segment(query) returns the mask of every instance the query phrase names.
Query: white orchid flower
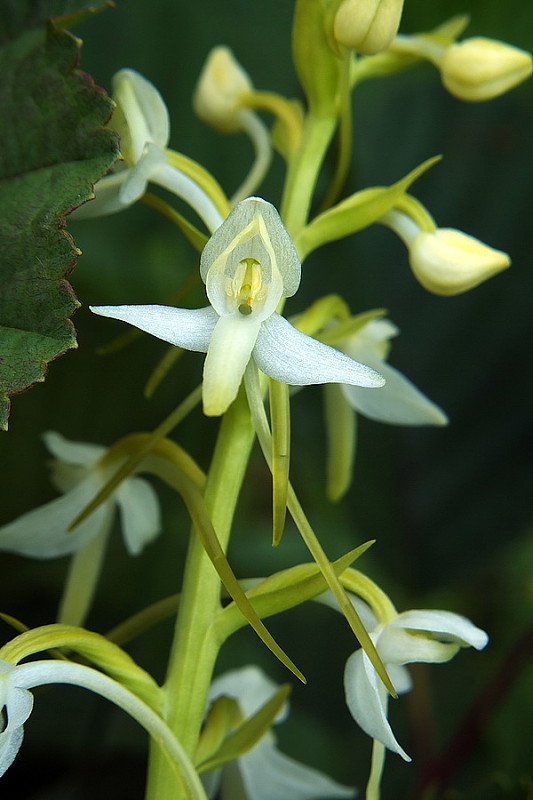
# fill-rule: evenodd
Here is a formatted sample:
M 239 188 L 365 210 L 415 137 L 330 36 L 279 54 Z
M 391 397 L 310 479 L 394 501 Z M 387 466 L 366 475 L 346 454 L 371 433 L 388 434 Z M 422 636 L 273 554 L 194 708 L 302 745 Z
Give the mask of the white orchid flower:
M 97 537 L 106 535 L 110 530 L 116 505 L 120 510 L 124 540 L 129 553 L 136 556 L 160 531 L 160 512 L 157 497 L 151 486 L 141 478 L 130 476 L 94 511 L 73 530 L 69 531 L 70 525 L 96 495 L 117 468 L 116 461 L 110 464 L 102 460 L 108 449 L 95 445 L 69 441 L 56 432 L 46 432 L 43 437 L 48 450 L 58 459 L 53 463 L 52 480 L 55 486 L 63 492 L 62 496 L 24 514 L 14 521 L 0 528 L 0 550 L 8 551 L 35 558 L 54 558 L 74 553 Z
M 402 425 L 445 425 L 448 420 L 446 414 L 420 391 L 398 370 L 386 363 L 390 349 L 390 339 L 400 334 L 398 327 L 388 319 L 377 318 L 369 321 L 346 341 L 341 343 L 342 350 L 352 358 L 373 368 L 385 378 L 385 386 L 378 392 L 371 392 L 361 386 L 343 385 L 342 390 L 347 401 L 355 410 L 371 419 L 381 422 Z
M 213 798 L 219 791 L 221 800 L 316 800 L 355 797 L 355 790 L 341 785 L 322 773 L 282 754 L 276 747 L 275 735 L 269 731 L 250 751 L 218 770 L 205 776 L 204 781 L 209 798 Z M 250 666 L 224 674 L 213 682 L 209 695 L 210 703 L 223 695 L 236 700 L 244 718 L 250 717 L 273 696 L 278 687 L 256 667 Z M 285 705 L 276 719 L 276 724 L 286 718 L 289 708 Z
M 120 134 L 120 144 L 123 161 L 117 164 L 114 171 L 99 181 L 96 187 L 96 198 L 74 211 L 75 218 L 87 218 L 115 213 L 131 205 L 145 193 L 149 182 L 153 182 L 187 201 L 203 220 L 211 232 L 217 228 L 223 218 L 212 201 L 199 185 L 170 162 L 166 149 L 169 142 L 170 131 L 168 110 L 160 94 L 153 84 L 134 70 L 122 69 L 113 76 L 113 98 L 117 105 L 109 125 Z
M 215 416 L 224 413 L 236 396 L 247 364 L 251 357 L 263 372 L 275 380 L 292 385 L 307 385 L 334 382 L 373 387 L 382 386 L 385 380 L 372 369 L 358 363 L 346 355 L 303 334 L 275 311 L 280 299 L 294 295 L 299 285 L 301 269 L 296 250 L 275 208 L 261 198 L 248 198 L 237 205 L 207 243 L 201 257 L 200 271 L 211 306 L 193 310 L 154 305 L 99 306 L 90 308 L 95 313 L 127 322 L 142 330 L 182 348 L 207 353 L 203 378 L 203 401 L 205 414 Z
M 471 646 L 478 650 L 484 649 L 488 641 L 487 634 L 464 617 L 451 612 L 436 610 L 411 610 L 393 616 L 386 624 L 379 624 L 367 606 L 361 615 L 398 695 L 411 690 L 411 680 L 405 664 L 417 662 L 440 663 L 448 661 L 463 647 Z M 367 734 L 407 761 L 411 759 L 396 739 L 387 718 L 387 692 L 365 652 L 360 648 L 348 658 L 345 669 L 344 682 L 347 705 L 354 719 Z M 356 601 L 356 608 L 366 605 L 360 601 Z

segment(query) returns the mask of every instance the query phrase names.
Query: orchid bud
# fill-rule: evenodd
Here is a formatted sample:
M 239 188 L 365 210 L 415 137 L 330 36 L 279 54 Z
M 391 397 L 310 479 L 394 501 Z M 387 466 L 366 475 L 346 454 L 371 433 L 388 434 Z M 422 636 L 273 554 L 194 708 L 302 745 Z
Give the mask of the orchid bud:
M 413 239 L 409 247 L 409 261 L 414 274 L 420 283 L 431 292 L 441 295 L 454 295 L 469 290 L 510 265 L 510 258 L 506 253 L 489 247 L 477 239 L 458 230 L 445 228 L 430 232 L 422 231 Z
M 242 107 L 241 98 L 253 90 L 253 85 L 248 75 L 236 61 L 230 49 L 222 45 L 213 49 L 207 59 L 200 75 L 193 99 L 194 110 L 201 119 L 217 130 L 227 133 L 236 132 L 242 128 L 242 124 L 238 117 L 238 112 Z
M 398 30 L 402 12 L 403 0 L 344 0 L 337 11 L 334 22 L 334 34 L 336 39 L 340 44 L 364 54 L 369 55 L 383 51 L 390 45 Z
M 479 37 L 464 40 L 445 49 L 440 66 L 443 84 L 449 92 L 460 99 L 473 102 L 486 100 L 499 96 L 529 77 L 532 72 L 532 57 L 528 52 L 499 41 Z

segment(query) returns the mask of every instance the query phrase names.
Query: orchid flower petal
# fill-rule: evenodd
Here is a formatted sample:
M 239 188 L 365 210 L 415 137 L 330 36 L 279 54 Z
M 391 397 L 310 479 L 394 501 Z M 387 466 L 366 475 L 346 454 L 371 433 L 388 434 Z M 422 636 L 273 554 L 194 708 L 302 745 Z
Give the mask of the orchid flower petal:
M 381 422 L 404 425 L 444 425 L 448 422 L 448 418 L 440 408 L 428 398 L 411 382 L 397 370 L 393 367 L 378 359 L 363 357 L 362 362 L 373 368 L 385 377 L 385 386 L 379 392 L 369 391 L 365 388 L 352 385 L 344 385 L 343 390 L 345 397 L 353 408 L 371 419 Z
M 90 306 L 90 310 L 97 314 L 126 322 L 146 332 L 172 344 L 186 349 L 201 352 L 207 352 L 214 329 L 217 322 L 218 316 L 211 306 L 198 309 L 181 309 L 167 306 L 155 305 L 124 305 L 120 306 Z
M 220 317 L 213 332 L 204 366 L 203 381 L 203 399 L 204 413 L 212 417 L 224 413 L 236 397 L 243 375 L 256 341 L 262 322 L 252 314 L 245 316 L 237 314 Z
M 146 192 L 148 183 L 157 173 L 166 162 L 167 158 L 163 150 L 162 150 L 152 143 L 148 142 L 138 160 L 127 170 L 127 174 L 120 189 L 119 199 L 124 207 L 131 205 Z
M 389 339 L 399 333 L 399 329 L 389 319 L 373 319 L 349 339 L 342 348 L 350 357 L 371 367 L 384 376 L 386 382 L 382 392 L 369 392 L 363 388 L 352 386 L 344 386 L 343 391 L 348 402 L 353 408 L 371 419 L 386 423 L 407 425 L 446 424 L 448 420 L 443 411 L 420 391 L 401 373 L 393 367 L 385 363 L 390 348 Z
M 170 130 L 168 110 L 159 92 L 153 84 L 133 69 L 122 69 L 113 76 L 113 96 L 121 113 L 125 118 L 129 135 L 127 144 L 131 150 L 131 159 L 136 162 L 140 157 L 146 142 L 153 142 L 161 148 L 165 148 L 169 140 Z
M 141 478 L 130 477 L 118 487 L 115 495 L 122 518 L 122 528 L 126 547 L 130 555 L 138 555 L 148 543 L 152 541 L 161 532 L 160 508 L 157 496 L 150 484 Z
M 379 638 L 379 653 L 385 663 L 401 665 L 414 662 L 429 663 L 445 663 L 455 656 L 460 648 L 456 643 L 445 643 L 433 640 L 423 633 L 411 633 L 404 629 L 387 625 Z
M 389 623 L 391 627 L 399 627 L 427 632 L 435 635 L 440 641 L 456 643 L 462 646 L 471 646 L 478 650 L 484 649 L 489 640 L 487 633 L 475 625 L 466 617 L 452 612 L 437 610 L 420 610 L 416 609 L 400 613 L 396 619 Z
M 278 381 L 294 385 L 305 385 L 329 383 L 347 383 L 370 387 L 381 387 L 385 382 L 383 378 L 371 368 L 357 362 L 334 348 L 317 341 L 298 330 L 279 314 L 273 313 L 261 326 L 253 354 L 258 367 L 266 374 Z
M 355 796 L 355 790 L 337 783 L 324 774 L 285 755 L 276 748 L 272 737 L 266 736 L 252 750 L 239 758 L 238 767 L 244 786 L 247 800 L 322 800 L 326 798 L 346 798 Z M 225 787 L 223 782 L 223 797 Z
M 103 446 L 81 442 L 74 442 L 67 439 L 60 434 L 54 431 L 47 431 L 42 436 L 45 445 L 51 454 L 56 458 L 67 464 L 83 466 L 87 467 L 95 463 L 107 451 Z
M 220 697 L 225 696 L 237 700 L 244 717 L 251 717 L 274 695 L 278 688 L 277 684 L 269 678 L 256 666 L 250 665 L 245 667 L 229 671 L 219 676 L 212 682 L 208 696 L 208 701 L 212 702 Z M 282 721 L 287 715 L 288 704 L 285 704 L 276 717 L 276 722 Z
M 10 726 L 0 733 L 0 779 L 14 761 L 21 747 L 23 741 L 24 731 L 22 726 L 10 728 Z
M 91 475 L 60 497 L 22 515 L 17 519 L 0 528 L 0 550 L 17 553 L 26 556 L 45 559 L 57 557 L 72 553 L 84 545 L 110 524 L 113 511 L 113 503 L 105 502 L 71 532 L 67 531 L 73 521 L 95 496 L 102 485 Z
M 411 760 L 395 738 L 387 718 L 387 693 L 381 681 L 363 650 L 358 650 L 348 658 L 345 666 L 344 681 L 346 700 L 350 712 L 357 723 L 367 735 L 379 741 L 389 749 L 398 754 L 406 761 Z
M 301 267 L 297 251 L 274 206 L 258 197 L 251 197 L 240 202 L 208 241 L 202 253 L 200 268 L 202 278 L 206 284 L 209 270 L 220 259 L 225 259 L 237 248 L 258 236 L 268 254 L 267 263 L 262 263 L 262 280 L 268 285 L 271 281 L 271 270 L 279 270 L 283 283 L 282 296 L 289 297 L 297 291 L 301 276 Z
M 30 715 L 33 707 L 33 695 L 28 690 L 19 688 L 12 680 L 16 666 L 0 660 L 0 722 L 2 715 L 2 709 L 5 708 L 7 712 L 7 723 L 0 733 L 0 778 L 13 762 L 21 746 L 23 738 L 23 725 Z

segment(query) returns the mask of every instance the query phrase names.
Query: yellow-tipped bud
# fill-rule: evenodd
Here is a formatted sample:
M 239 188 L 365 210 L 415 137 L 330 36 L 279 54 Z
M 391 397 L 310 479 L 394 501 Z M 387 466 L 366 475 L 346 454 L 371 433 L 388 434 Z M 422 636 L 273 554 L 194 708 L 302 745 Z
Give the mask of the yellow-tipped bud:
M 439 295 L 454 295 L 469 290 L 510 265 L 510 258 L 506 253 L 489 247 L 477 239 L 458 230 L 443 228 L 431 232 L 422 231 L 415 236 L 409 246 L 409 261 L 414 274 L 420 283 L 428 290 Z
M 402 12 L 403 0 L 344 0 L 337 11 L 334 22 L 334 36 L 339 43 L 349 48 L 368 55 L 374 54 L 386 49 L 391 43 L 398 30 Z
M 443 84 L 451 94 L 465 101 L 483 101 L 499 96 L 529 77 L 532 73 L 532 57 L 528 52 L 499 41 L 479 37 L 467 39 L 445 49 L 440 66 Z
M 242 125 L 238 118 L 238 113 L 242 106 L 241 97 L 253 90 L 253 85 L 248 75 L 236 61 L 230 49 L 222 45 L 213 49 L 209 55 L 201 72 L 193 98 L 193 107 L 199 117 L 214 128 L 225 133 L 230 133 L 240 130 Z

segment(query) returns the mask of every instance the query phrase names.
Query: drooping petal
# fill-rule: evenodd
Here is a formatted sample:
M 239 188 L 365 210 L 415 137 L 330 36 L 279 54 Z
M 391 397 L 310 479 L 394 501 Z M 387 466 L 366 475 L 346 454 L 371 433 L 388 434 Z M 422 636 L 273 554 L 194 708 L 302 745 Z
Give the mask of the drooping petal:
M 0 550 L 17 553 L 26 556 L 45 559 L 59 557 L 74 552 L 89 541 L 107 526 L 110 522 L 113 511 L 113 504 L 109 502 L 103 503 L 72 532 L 68 531 L 69 526 L 95 496 L 100 488 L 100 483 L 90 476 L 62 496 L 24 514 L 14 521 L 0 528 Z
M 51 454 L 64 463 L 83 466 L 87 466 L 91 465 L 95 462 L 103 455 L 106 450 L 103 446 L 87 443 L 70 441 L 60 434 L 54 431 L 45 431 L 42 436 L 45 445 Z
M 425 633 L 411 633 L 403 628 L 386 625 L 379 639 L 379 653 L 385 663 L 400 665 L 417 662 L 426 663 L 443 663 L 448 661 L 456 655 L 460 647 L 457 643 L 435 641 Z
M 90 310 L 99 315 L 124 321 L 146 332 L 172 344 L 191 351 L 207 352 L 214 329 L 218 319 L 218 315 L 210 306 L 198 309 L 183 309 L 159 305 L 122 305 L 118 306 L 90 306 Z
M 260 741 L 254 749 L 239 758 L 238 766 L 245 789 L 247 800 L 321 800 L 354 797 L 355 793 L 354 789 L 339 784 L 324 774 L 281 753 L 276 747 L 272 736 L 267 736 Z
M 385 383 L 384 379 L 371 368 L 359 363 L 337 350 L 314 339 L 299 331 L 280 315 L 274 313 L 262 324 L 253 353 L 254 358 L 259 368 L 266 374 L 278 381 L 294 385 L 305 385 L 329 383 L 346 383 L 369 387 L 380 387 Z
M 132 555 L 138 555 L 147 544 L 155 538 L 161 531 L 160 508 L 157 496 L 150 484 L 141 478 L 130 477 L 121 484 L 117 490 L 115 495 L 121 515 L 123 535 L 128 552 Z
M 362 387 L 351 385 L 343 385 L 343 391 L 346 398 L 352 407 L 369 418 L 381 422 L 404 425 L 444 425 L 448 422 L 448 418 L 442 410 L 421 392 L 401 373 L 393 367 L 378 359 L 365 358 L 364 363 L 371 366 L 385 378 L 385 386 L 378 391 L 371 391 Z
M 343 349 L 350 357 L 371 367 L 384 376 L 386 382 L 384 388 L 378 392 L 371 392 L 358 386 L 343 386 L 343 393 L 352 407 L 369 418 L 385 423 L 406 425 L 447 424 L 447 418 L 443 411 L 420 391 L 399 371 L 385 363 L 390 348 L 389 339 L 399 333 L 399 329 L 389 319 L 373 319 L 347 341 Z
M 23 739 L 24 731 L 22 726 L 16 728 L 6 729 L 0 734 L 0 779 L 14 761 L 21 747 Z
M 236 397 L 243 375 L 256 341 L 262 323 L 253 314 L 246 316 L 237 313 L 232 315 L 220 317 L 213 332 L 204 366 L 203 381 L 203 405 L 205 415 L 216 416 L 224 413 Z
M 391 727 L 387 719 L 387 697 L 386 690 L 373 667 L 363 651 L 359 649 L 349 657 L 345 665 L 344 682 L 346 701 L 350 712 L 357 723 L 367 735 L 379 741 L 392 751 L 397 753 L 407 761 L 411 760 L 395 738 Z
M 422 610 L 412 610 L 400 613 L 396 619 L 389 623 L 391 627 L 398 627 L 429 632 L 441 641 L 456 643 L 462 646 L 471 646 L 478 650 L 482 649 L 487 645 L 489 638 L 486 632 L 474 625 L 470 620 L 463 616 L 455 613 L 441 610 Z

